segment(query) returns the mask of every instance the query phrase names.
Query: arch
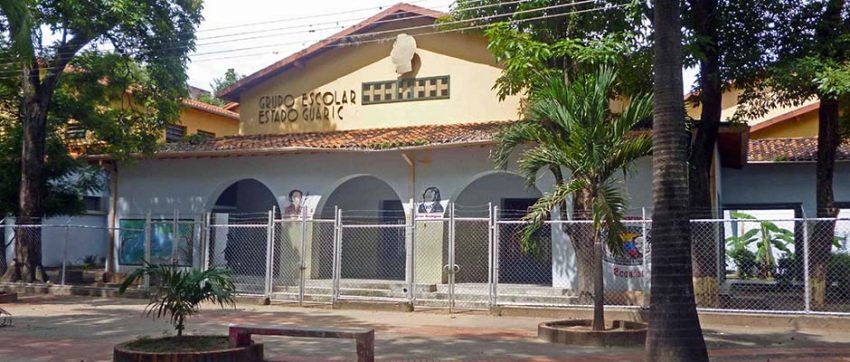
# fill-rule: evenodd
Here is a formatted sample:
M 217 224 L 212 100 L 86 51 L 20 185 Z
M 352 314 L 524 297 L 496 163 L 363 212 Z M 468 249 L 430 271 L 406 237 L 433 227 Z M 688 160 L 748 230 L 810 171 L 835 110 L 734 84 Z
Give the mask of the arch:
M 373 175 L 359 174 L 346 177 L 338 181 L 316 209 L 315 216 L 324 219 L 333 218 L 335 206 L 341 209 L 343 224 L 367 224 L 376 226 L 357 228 L 342 228 L 341 262 L 341 271 L 343 279 L 367 279 L 404 280 L 406 267 L 405 248 L 405 229 L 380 225 L 405 224 L 405 214 L 403 204 L 397 192 L 387 182 Z M 313 278 L 326 278 L 330 276 L 332 264 L 327 261 L 332 260 L 332 235 L 326 235 L 329 231 L 322 233 L 314 233 L 312 246 L 313 264 L 318 266 L 313 272 Z
M 239 208 L 240 205 L 225 205 L 223 204 L 234 200 L 226 200 L 231 196 L 226 194 L 236 191 L 239 196 L 238 188 L 242 188 L 243 195 L 248 194 L 254 194 L 255 198 L 263 200 L 252 205 L 245 204 L 241 205 L 243 210 L 247 212 L 269 212 L 273 206 L 280 211 L 280 203 L 273 191 L 263 182 L 254 178 L 233 178 L 218 185 L 213 191 L 205 206 L 205 210 L 212 213 L 221 212 L 237 213 L 237 211 L 227 211 L 227 206 Z
M 463 218 L 487 218 L 490 213 L 486 205 L 499 206 L 499 219 L 518 219 L 525 215 L 528 207 L 535 203 L 543 194 L 535 187 L 528 187 L 523 177 L 514 173 L 503 171 L 488 171 L 475 176 L 461 189 L 454 195 L 452 200 L 455 204 L 455 216 Z M 546 226 L 538 232 L 536 238 L 540 244 L 536 252 L 525 251 L 520 244 L 523 229 L 517 224 L 499 224 L 499 259 L 500 271 L 499 280 L 503 283 L 551 285 L 552 278 L 551 255 L 551 233 Z M 481 227 L 482 221 L 458 221 L 455 226 L 456 244 L 455 258 L 461 269 L 467 272 L 457 274 L 457 282 L 487 282 L 487 259 L 481 257 L 487 253 L 487 229 Z
M 277 209 L 275 217 L 280 217 L 280 210 L 277 198 L 268 186 L 258 180 L 251 178 L 244 178 L 221 186 L 214 200 L 211 197 L 208 209 L 213 215 L 212 223 L 217 226 L 210 228 L 210 260 L 215 265 L 223 265 L 230 269 L 239 284 L 253 291 L 262 291 L 263 286 L 261 281 L 265 274 L 265 266 L 267 243 L 265 227 L 248 226 L 255 224 L 265 224 L 268 220 L 268 213 L 273 207 Z M 246 227 L 228 227 L 236 224 L 242 224 Z M 275 265 L 275 274 L 280 269 L 280 265 Z

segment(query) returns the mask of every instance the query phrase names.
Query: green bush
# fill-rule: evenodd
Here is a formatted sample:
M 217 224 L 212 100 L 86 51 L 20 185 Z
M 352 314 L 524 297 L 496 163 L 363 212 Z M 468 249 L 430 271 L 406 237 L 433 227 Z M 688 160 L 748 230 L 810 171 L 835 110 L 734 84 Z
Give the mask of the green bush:
M 756 260 L 756 255 L 752 252 L 744 248 L 737 248 L 728 253 L 737 269 L 737 275 L 742 279 L 751 279 L 757 274 L 759 269 Z
M 829 259 L 829 263 L 827 263 L 827 279 L 830 285 L 834 285 L 835 284 L 844 286 L 846 288 L 850 288 L 850 254 L 840 253 L 834 253 Z
M 803 267 L 804 267 L 802 258 L 798 257 L 794 254 L 788 254 L 779 259 L 777 263 L 776 273 L 775 278 L 781 283 L 789 283 L 803 281 Z

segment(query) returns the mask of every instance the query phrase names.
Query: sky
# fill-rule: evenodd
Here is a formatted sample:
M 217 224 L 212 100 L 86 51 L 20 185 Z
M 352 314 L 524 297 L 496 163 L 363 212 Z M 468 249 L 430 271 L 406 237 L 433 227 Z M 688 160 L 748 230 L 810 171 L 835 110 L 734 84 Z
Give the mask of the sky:
M 234 68 L 239 74 L 249 75 L 314 43 L 381 11 L 394 4 L 393 0 L 314 0 L 310 1 L 274 0 L 204 0 L 203 19 L 197 33 L 197 49 L 191 56 L 188 72 L 190 85 L 209 90 L 214 79 L 222 76 L 228 68 Z M 407 0 L 404 2 L 446 12 L 453 0 Z M 685 70 L 684 90 L 689 91 L 695 75 L 695 70 Z

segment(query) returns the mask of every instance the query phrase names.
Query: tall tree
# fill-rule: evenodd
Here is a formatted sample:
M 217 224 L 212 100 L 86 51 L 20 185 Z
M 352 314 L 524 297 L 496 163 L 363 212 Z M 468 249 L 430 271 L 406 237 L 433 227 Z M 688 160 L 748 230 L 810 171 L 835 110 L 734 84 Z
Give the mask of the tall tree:
M 698 80 L 690 101 L 700 106 L 700 116 L 693 125 L 689 157 L 689 187 L 691 219 L 709 219 L 717 217 L 715 205 L 712 201 L 711 182 L 711 172 L 718 133 L 721 123 L 723 92 L 728 89 L 731 81 L 746 82 L 756 73 L 760 72 L 769 62 L 773 35 L 772 24 L 778 23 L 775 1 L 768 0 L 688 0 L 683 11 L 684 26 L 690 36 L 686 38 L 687 59 L 698 66 L 699 72 Z M 717 307 L 719 302 L 719 288 L 717 261 L 720 250 L 714 237 L 715 233 L 705 231 L 706 224 L 693 223 L 692 229 L 695 296 L 698 305 L 704 307 Z
M 654 57 L 653 178 L 653 237 L 651 258 L 652 262 L 649 329 L 646 342 L 646 356 L 648 361 L 707 361 L 708 359 L 694 300 L 692 274 L 687 171 L 687 143 L 682 84 L 682 36 L 679 0 L 655 0 L 653 21 L 655 40 Z
M 577 256 L 581 253 L 588 254 L 591 259 L 584 272 L 590 274 L 594 307 L 593 330 L 604 330 L 604 301 L 603 244 L 615 252 L 623 249 L 622 235 L 625 231 L 622 221 L 627 210 L 622 179 L 616 177 L 625 170 L 630 170 L 638 159 L 648 155 L 652 146 L 651 136 L 644 134 L 628 135 L 642 122 L 652 116 L 652 97 L 647 93 L 629 94 L 630 102 L 621 112 L 612 112 L 610 102 L 616 98 L 615 87 L 618 81 L 616 72 L 606 67 L 580 76 L 566 82 L 563 74 L 553 74 L 531 90 L 526 111 L 526 121 L 506 128 L 497 137 L 499 145 L 493 155 L 497 166 L 505 167 L 513 150 L 520 144 L 534 144 L 521 152 L 517 162 L 527 184 L 534 185 L 541 171 L 555 165 L 570 171 L 569 179 L 554 186 L 554 191 L 545 195 L 533 205 L 525 219 L 531 222 L 524 229 L 523 242 L 527 249 L 534 247 L 535 235 L 554 209 L 560 207 L 571 197 L 580 192 L 586 195 L 591 211 L 590 235 L 578 235 L 574 232 L 571 237 L 591 242 L 574 242 Z
M 196 0 L 24 0 L 0 2 L 0 10 L 8 27 L 10 45 L 15 51 L 21 82 L 21 101 L 19 115 L 22 128 L 21 174 L 18 222 L 22 224 L 36 224 L 44 214 L 45 166 L 45 150 L 49 114 L 53 107 L 57 89 L 70 64 L 85 49 L 107 45 L 128 60 L 134 60 L 145 65 L 150 82 L 156 85 L 152 90 L 158 95 L 173 100 L 149 104 L 120 107 L 130 109 L 141 107 L 168 115 L 176 115 L 179 108 L 177 100 L 186 95 L 185 83 L 187 54 L 194 48 L 194 30 L 200 21 L 201 2 Z M 42 281 L 46 280 L 41 265 L 40 233 L 27 233 L 16 240 L 16 263 L 3 277 L 8 280 Z M 113 120 L 120 125 L 123 119 Z
M 217 97 L 218 93 L 223 90 L 234 84 L 245 76 L 237 73 L 234 68 L 228 68 L 226 72 L 221 77 L 215 78 L 210 85 L 212 89 L 211 94 L 204 93 L 199 96 L 197 100 L 210 104 L 220 106 L 226 105 L 227 101 Z
M 847 121 L 850 108 L 850 3 L 843 0 L 827 0 L 802 2 L 795 0 L 783 0 L 775 11 L 786 19 L 782 30 L 775 33 L 774 61 L 754 78 L 748 82 L 741 82 L 743 91 L 738 117 L 751 118 L 763 115 L 771 108 L 786 106 L 798 106 L 809 100 L 816 99 L 820 102 L 818 117 L 818 139 L 816 169 L 816 216 L 820 218 L 835 218 L 838 211 L 834 204 L 833 186 L 836 151 L 850 128 L 840 124 Z M 833 241 L 835 224 L 831 221 L 818 221 L 811 226 L 808 256 L 810 268 L 809 277 L 813 308 L 822 308 L 826 298 L 827 268 Z M 840 117 L 842 108 L 846 117 Z
M 620 77 L 614 85 L 616 93 L 635 94 L 650 90 L 650 55 L 643 31 L 643 5 L 639 2 L 630 3 L 626 8 L 608 6 L 602 11 L 579 12 L 605 4 L 587 3 L 547 10 L 534 10 L 575 2 L 566 0 L 533 1 L 520 3 L 504 3 L 496 0 L 484 1 L 458 1 L 448 20 L 468 19 L 475 25 L 493 23 L 484 33 L 489 40 L 489 49 L 503 65 L 503 70 L 494 87 L 502 99 L 508 96 L 522 94 L 542 84 L 547 84 L 550 77 L 557 76 L 572 79 L 603 66 L 615 67 Z M 583 303 L 592 303 L 594 258 L 592 232 L 587 223 L 567 229 L 577 257 L 578 296 Z M 583 190 L 578 190 L 573 199 L 571 216 L 566 201 L 559 207 L 560 219 L 591 219 L 591 205 Z M 559 164 L 552 164 L 547 167 L 558 185 L 564 185 L 568 182 Z M 542 14 L 556 16 L 542 21 L 522 22 L 522 19 L 538 17 Z M 539 121 L 552 132 L 559 132 L 558 127 L 544 119 Z M 518 144 L 535 140 L 514 139 Z

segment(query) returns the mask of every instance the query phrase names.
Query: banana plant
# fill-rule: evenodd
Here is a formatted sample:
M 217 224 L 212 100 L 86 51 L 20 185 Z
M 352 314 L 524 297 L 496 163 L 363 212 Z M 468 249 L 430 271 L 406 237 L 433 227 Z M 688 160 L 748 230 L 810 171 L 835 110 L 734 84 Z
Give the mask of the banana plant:
M 727 244 L 730 248 L 730 252 L 739 249 L 748 249 L 750 245 L 756 244 L 756 259 L 759 265 L 760 271 L 761 278 L 772 278 L 776 264 L 776 260 L 773 254 L 773 248 L 783 252 L 787 255 L 794 255 L 789 246 L 794 244 L 794 233 L 788 229 L 781 228 L 774 223 L 769 221 L 759 221 L 756 217 L 746 213 L 736 211 L 731 214 L 733 219 L 746 220 L 754 220 L 758 221 L 758 228 L 751 229 L 739 236 L 732 236 L 726 239 Z

